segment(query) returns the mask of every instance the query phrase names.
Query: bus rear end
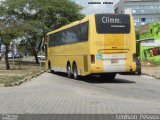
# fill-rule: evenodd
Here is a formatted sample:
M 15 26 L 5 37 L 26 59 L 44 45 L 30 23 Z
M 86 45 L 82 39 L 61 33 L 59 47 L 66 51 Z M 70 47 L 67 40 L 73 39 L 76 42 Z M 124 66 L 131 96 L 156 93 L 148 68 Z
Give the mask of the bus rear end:
M 111 73 L 113 76 L 117 73 L 126 74 L 133 74 L 137 72 L 140 73 L 140 63 L 137 59 L 135 55 L 136 51 L 136 43 L 135 34 L 134 23 L 132 18 L 130 15 L 122 14 L 118 15 L 112 14 L 96 14 L 95 17 L 95 31 L 93 35 L 94 36 L 92 53 L 91 58 L 91 69 L 92 73 L 99 73 L 103 75 Z M 95 61 L 96 62 L 92 62 L 94 57 Z

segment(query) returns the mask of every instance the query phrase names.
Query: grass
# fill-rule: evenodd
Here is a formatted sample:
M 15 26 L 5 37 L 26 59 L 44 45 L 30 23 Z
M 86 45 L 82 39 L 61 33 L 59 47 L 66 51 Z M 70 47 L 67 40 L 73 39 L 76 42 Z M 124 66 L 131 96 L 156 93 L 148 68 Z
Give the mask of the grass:
M 4 84 L 7 85 L 11 83 L 17 82 L 25 78 L 24 76 L 9 76 L 7 77 L 3 78 L 5 77 L 0 77 L 0 84 Z
M 0 84 L 8 85 L 9 84 L 17 82 L 23 79 L 36 74 L 44 70 L 45 70 L 44 65 L 44 63 L 42 66 L 29 62 L 15 61 L 14 66 L 12 62 L 10 64 L 11 69 L 10 70 L 6 70 L 5 67 L 5 62 L 1 62 L 0 60 Z

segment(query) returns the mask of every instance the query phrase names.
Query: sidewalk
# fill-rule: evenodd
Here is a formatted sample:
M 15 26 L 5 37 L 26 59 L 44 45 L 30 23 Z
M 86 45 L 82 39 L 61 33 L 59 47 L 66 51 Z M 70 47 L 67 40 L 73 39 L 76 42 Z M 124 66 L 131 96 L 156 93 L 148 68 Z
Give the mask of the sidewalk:
M 142 74 L 148 75 L 156 78 L 160 79 L 160 65 L 147 64 L 146 62 L 141 62 L 142 68 Z

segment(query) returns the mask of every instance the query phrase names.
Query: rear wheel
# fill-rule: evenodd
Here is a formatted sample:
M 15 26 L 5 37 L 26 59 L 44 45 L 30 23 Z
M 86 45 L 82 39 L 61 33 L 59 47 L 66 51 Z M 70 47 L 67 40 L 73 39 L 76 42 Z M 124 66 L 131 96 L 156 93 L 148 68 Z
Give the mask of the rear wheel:
M 50 73 L 54 72 L 51 68 L 51 62 L 49 60 L 48 65 L 48 72 Z
M 67 64 L 67 77 L 70 78 L 72 77 L 71 66 L 70 64 Z
M 48 72 L 51 72 L 51 64 L 49 60 L 48 65 Z
M 101 74 L 100 76 L 102 79 L 113 80 L 115 79 L 116 73 L 104 73 L 106 74 Z
M 78 69 L 76 63 L 73 65 L 73 78 L 76 80 L 80 79 L 79 78 L 78 73 Z

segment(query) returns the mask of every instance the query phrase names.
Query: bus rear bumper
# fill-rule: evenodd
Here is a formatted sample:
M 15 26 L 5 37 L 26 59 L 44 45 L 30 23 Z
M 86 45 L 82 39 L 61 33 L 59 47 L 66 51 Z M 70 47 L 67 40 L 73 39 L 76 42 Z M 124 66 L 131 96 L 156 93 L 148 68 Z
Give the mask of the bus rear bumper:
M 100 67 L 91 67 L 91 73 L 95 74 L 108 73 L 118 73 L 122 75 L 141 75 L 141 66 L 139 65 L 134 66 L 136 67 L 132 66 L 126 66 L 114 65 L 116 66 L 112 66 Z

